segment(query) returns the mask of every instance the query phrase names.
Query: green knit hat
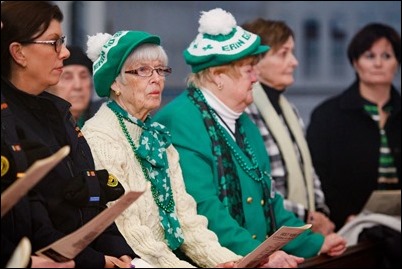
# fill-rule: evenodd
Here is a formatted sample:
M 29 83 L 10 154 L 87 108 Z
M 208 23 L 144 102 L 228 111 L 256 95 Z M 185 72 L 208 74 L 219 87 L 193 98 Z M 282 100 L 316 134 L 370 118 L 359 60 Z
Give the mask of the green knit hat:
M 193 73 L 196 73 L 210 67 L 223 65 L 243 58 L 249 56 L 264 53 L 269 50 L 269 46 L 261 45 L 261 41 L 259 36 L 247 31 L 236 25 L 236 21 L 232 14 L 223 10 L 220 7 L 206 12 L 203 11 L 199 21 L 200 25 L 198 29 L 199 33 L 196 38 L 183 53 L 186 63 L 190 65 Z
M 99 33 L 88 38 L 87 47 L 88 45 L 87 55 L 93 62 L 93 77 L 95 90 L 100 97 L 109 97 L 110 93 L 110 88 L 113 83 L 120 72 L 123 65 L 130 54 L 134 50 L 139 46 L 143 44 L 148 43 L 160 45 L 160 37 L 141 31 L 118 31 L 112 36 L 109 34 L 105 34 Z

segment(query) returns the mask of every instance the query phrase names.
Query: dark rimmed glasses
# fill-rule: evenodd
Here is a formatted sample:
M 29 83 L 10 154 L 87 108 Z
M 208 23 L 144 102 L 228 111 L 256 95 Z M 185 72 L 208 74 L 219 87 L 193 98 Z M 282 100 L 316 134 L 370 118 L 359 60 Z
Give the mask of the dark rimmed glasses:
M 62 45 L 66 44 L 67 40 L 66 36 L 61 36 L 59 39 L 55 40 L 37 40 L 25 41 L 21 41 L 18 43 L 25 44 L 45 44 L 54 46 L 56 53 L 60 53 L 62 46 Z
M 165 77 L 171 74 L 172 72 L 172 68 L 168 66 L 153 68 L 149 66 L 144 66 L 137 68 L 137 69 L 125 71 L 125 73 L 141 76 L 139 77 L 150 77 L 153 75 L 153 71 L 156 71 L 159 76 Z

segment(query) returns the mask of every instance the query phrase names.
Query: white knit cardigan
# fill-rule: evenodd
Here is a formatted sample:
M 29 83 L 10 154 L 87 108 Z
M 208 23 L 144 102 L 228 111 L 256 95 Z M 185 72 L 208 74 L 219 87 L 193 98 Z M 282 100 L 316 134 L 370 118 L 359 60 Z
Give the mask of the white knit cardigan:
M 136 159 L 115 115 L 104 103 L 94 117 L 86 122 L 82 131 L 91 149 L 95 162 L 96 169 L 106 169 L 118 179 L 126 190 L 140 191 L 144 189 L 147 183 L 139 163 Z M 220 246 L 216 234 L 207 229 L 207 219 L 203 216 L 197 214 L 195 200 L 186 192 L 179 161 L 179 154 L 171 145 L 167 150 L 169 165 L 169 172 L 177 214 L 184 236 L 184 242 L 180 249 L 200 267 L 215 267 L 217 264 L 242 258 L 221 245 Z M 120 231 L 134 251 L 144 260 L 159 268 L 188 268 L 195 267 L 183 260 L 179 260 L 166 243 L 164 239 L 164 231 L 160 223 L 158 209 L 149 189 L 135 202 L 116 219 L 116 223 Z M 128 130 L 136 146 L 142 130 L 136 125 L 125 121 Z

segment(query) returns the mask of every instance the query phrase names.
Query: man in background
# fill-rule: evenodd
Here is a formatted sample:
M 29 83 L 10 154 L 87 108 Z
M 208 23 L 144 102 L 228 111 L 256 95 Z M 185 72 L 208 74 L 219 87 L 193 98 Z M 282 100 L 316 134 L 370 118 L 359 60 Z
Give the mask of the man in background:
M 72 46 L 68 48 L 71 54 L 69 58 L 64 61 L 63 73 L 58 84 L 51 87 L 48 91 L 66 100 L 72 104 L 70 110 L 77 124 L 81 129 L 85 122 L 85 121 L 92 117 L 97 111 L 104 100 L 93 100 L 92 62 L 85 54 L 80 47 Z

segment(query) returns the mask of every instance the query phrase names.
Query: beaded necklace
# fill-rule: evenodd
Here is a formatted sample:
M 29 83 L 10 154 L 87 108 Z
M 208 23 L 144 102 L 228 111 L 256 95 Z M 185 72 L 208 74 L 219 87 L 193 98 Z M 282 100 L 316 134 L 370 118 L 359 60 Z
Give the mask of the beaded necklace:
M 238 149 L 233 146 L 234 140 L 230 137 L 229 133 L 225 131 L 217 119 L 216 112 L 209 106 L 200 90 L 193 87 L 187 89 L 189 98 L 200 111 L 207 131 L 208 131 L 212 145 L 212 153 L 217 164 L 217 170 L 219 193 L 219 197 L 223 204 L 228 208 L 231 215 L 242 227 L 245 223 L 245 219 L 242 198 L 242 190 L 240 184 L 240 179 L 232 156 L 251 179 L 261 184 L 264 202 L 266 201 L 263 206 L 265 216 L 271 220 L 271 230 L 266 233 L 270 234 L 276 229 L 274 213 L 271 207 L 271 199 L 274 193 L 270 191 L 271 177 L 267 172 L 261 173 L 254 153 L 245 136 L 244 128 L 241 125 L 239 129 L 240 136 L 246 148 L 245 152 L 238 153 Z M 251 165 L 249 165 L 251 159 Z
M 218 118 L 221 118 L 213 108 L 209 106 L 203 95 L 198 88 L 196 89 L 202 101 L 207 105 L 208 109 L 211 113 L 218 129 L 224 140 L 225 144 L 229 147 L 235 158 L 241 167 L 250 177 L 256 181 L 260 182 L 266 174 L 271 179 L 271 175 L 266 172 L 262 173 L 260 169 L 254 152 L 248 141 L 247 137 L 244 134 L 245 132 L 243 127 L 240 122 L 238 122 L 239 130 L 241 139 L 242 139 L 245 146 L 244 149 L 244 154 L 240 154 L 238 150 L 233 147 L 234 142 L 232 138 L 228 134 L 223 127 L 219 122 Z M 246 163 L 251 161 L 251 166 Z
M 109 101 L 107 105 L 117 117 L 119 124 L 133 152 L 135 157 L 139 163 L 146 180 L 151 183 L 151 190 L 153 198 L 159 209 L 160 220 L 165 232 L 165 237 L 170 248 L 174 250 L 178 248 L 183 243 L 184 239 L 178 219 L 175 212 L 175 205 L 170 179 L 168 172 L 168 163 L 166 149 L 171 143 L 170 136 L 167 132 L 165 127 L 155 122 L 148 124 L 152 121 L 149 116 L 145 122 L 143 122 L 133 117 L 125 111 L 114 101 Z M 124 119 L 141 127 L 142 129 L 139 145 L 136 146 L 124 122 Z
M 166 206 L 165 205 L 161 203 L 159 198 L 161 195 L 157 188 L 153 179 L 151 179 L 148 172 L 143 164 L 143 160 L 139 157 L 137 153 L 137 149 L 128 131 L 121 115 L 115 112 L 116 115 L 123 132 L 136 158 L 140 164 L 143 173 L 147 181 L 151 182 L 151 190 L 154 200 L 158 206 L 167 212 L 171 213 L 174 209 L 175 204 L 174 202 L 172 190 L 173 189 L 169 188 L 167 196 L 169 197 L 169 200 Z
M 243 227 L 245 223 L 242 198 L 242 192 L 239 179 L 232 155 L 231 155 L 230 150 L 222 140 L 220 133 L 216 129 L 216 124 L 206 104 L 200 97 L 200 92 L 196 92 L 194 88 L 188 88 L 188 97 L 200 111 L 207 131 L 211 141 L 211 147 L 214 163 L 216 163 L 217 177 L 218 196 L 224 207 L 228 208 L 230 215 Z

